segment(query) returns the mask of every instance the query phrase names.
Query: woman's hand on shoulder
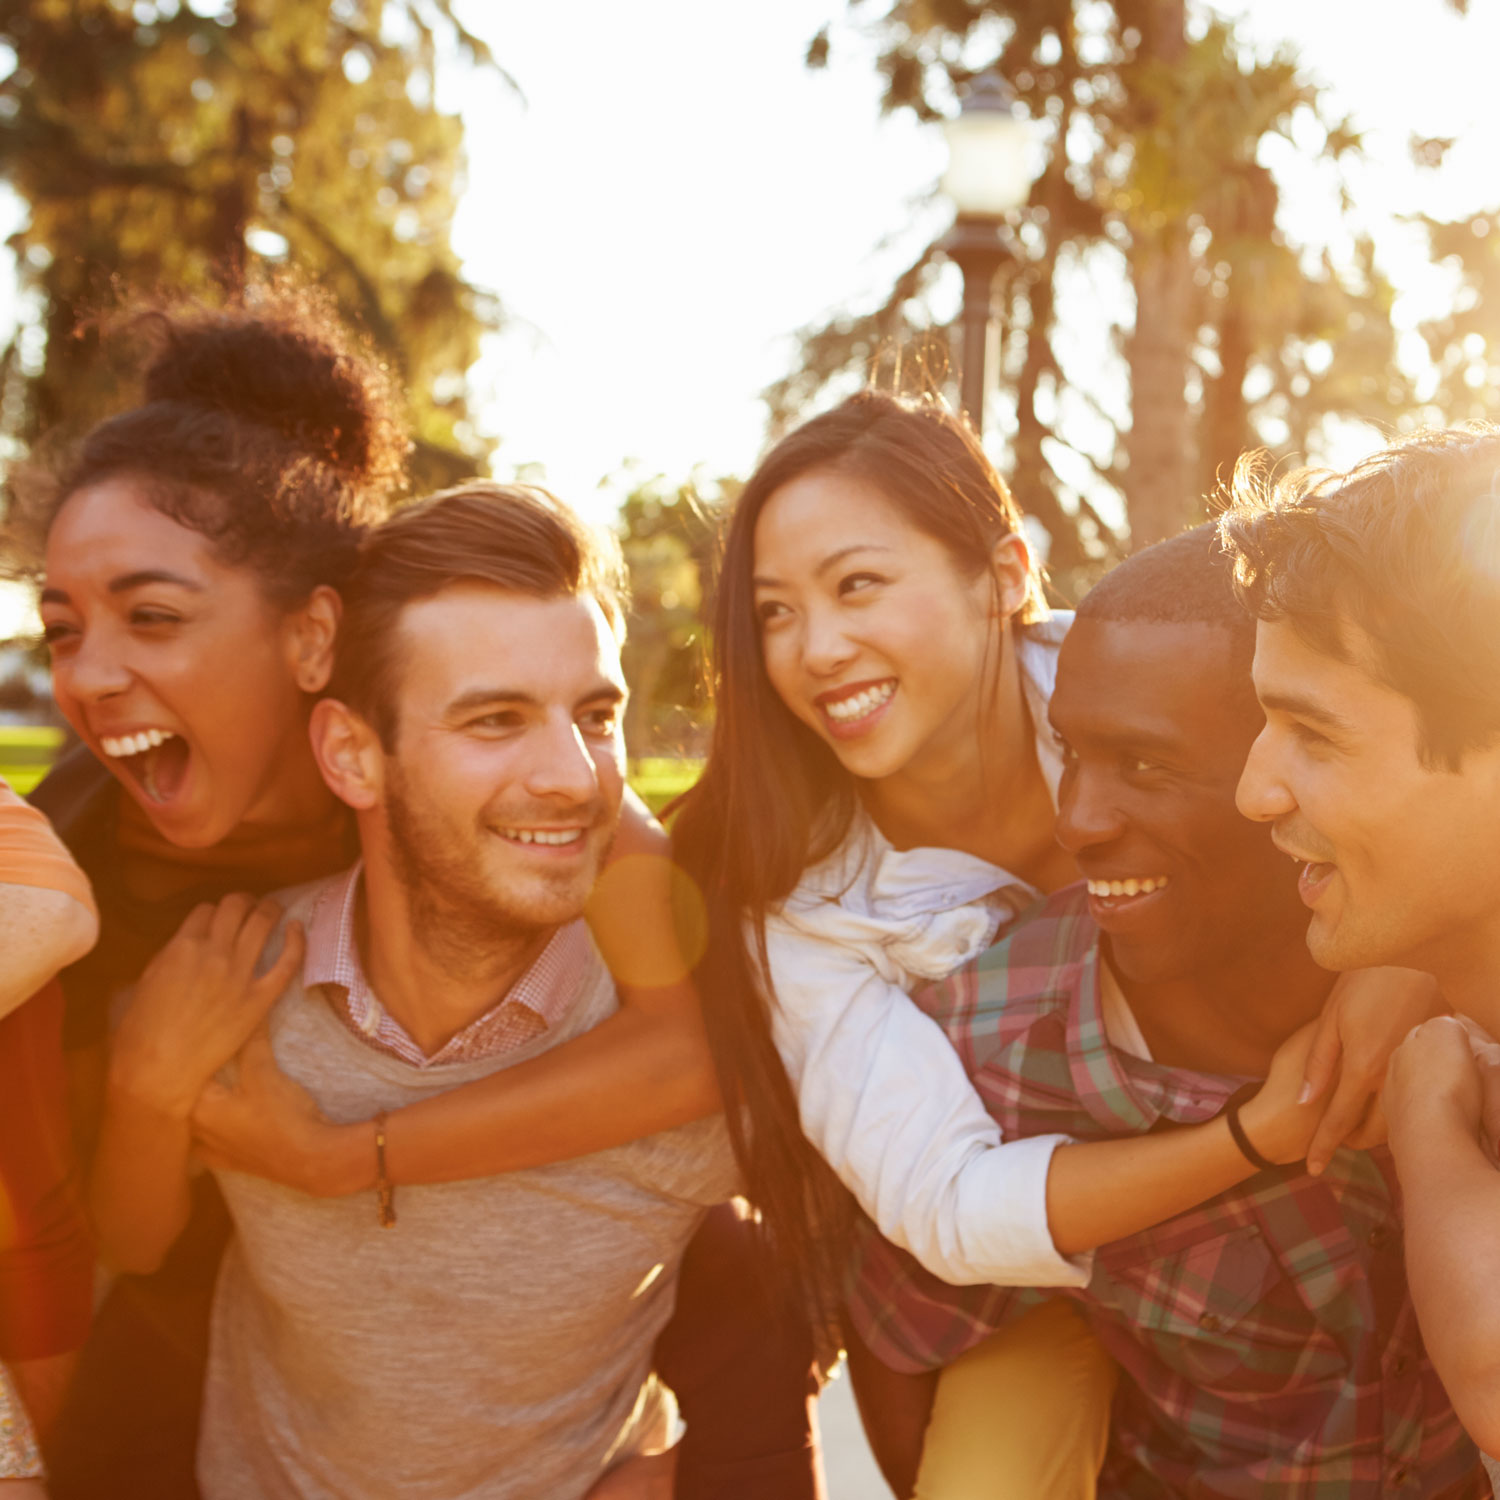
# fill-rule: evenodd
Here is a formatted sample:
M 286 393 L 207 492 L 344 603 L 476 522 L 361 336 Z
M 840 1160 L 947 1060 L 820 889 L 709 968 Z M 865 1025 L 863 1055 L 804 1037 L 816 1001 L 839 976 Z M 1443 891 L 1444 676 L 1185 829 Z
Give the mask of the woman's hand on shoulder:
M 1413 970 L 1386 967 L 1352 971 L 1338 977 L 1319 1020 L 1306 1071 L 1307 1099 L 1327 1101 L 1307 1152 L 1308 1170 L 1319 1175 L 1341 1145 L 1363 1150 L 1386 1141 L 1386 1129 L 1380 1094 L 1392 1055 L 1414 1027 L 1446 1010 L 1436 982 L 1430 975 Z
M 266 1026 L 260 1026 L 240 1052 L 233 1082 L 210 1081 L 199 1096 L 192 1118 L 196 1154 L 207 1166 L 267 1178 L 312 1196 L 333 1197 L 360 1191 L 374 1184 L 374 1133 L 368 1121 L 362 1126 L 338 1126 L 327 1120 L 309 1093 L 280 1070 Z
M 1492 1134 L 1496 1069 L 1475 1057 L 1473 1045 L 1463 1022 L 1446 1015 L 1426 1021 L 1413 1028 L 1392 1056 L 1382 1098 L 1391 1126 L 1391 1146 L 1400 1167 L 1410 1141 L 1431 1133 L 1434 1125 L 1480 1139 L 1481 1133 Z
M 110 1083 L 160 1113 L 187 1120 L 206 1084 L 241 1049 L 300 968 L 306 943 L 299 923 L 288 924 L 281 953 L 263 973 L 256 973 L 263 951 L 283 913 L 274 902 L 237 894 L 195 908 L 175 935 L 151 961 L 138 982 L 114 1040 L 110 1068 Z
M 1281 1166 L 1303 1160 L 1320 1119 L 1321 1107 L 1304 1097 L 1304 1076 L 1319 1024 L 1315 1021 L 1300 1028 L 1279 1047 L 1272 1060 L 1266 1080 L 1257 1093 L 1240 1110 L 1240 1122 L 1251 1143 L 1264 1158 Z

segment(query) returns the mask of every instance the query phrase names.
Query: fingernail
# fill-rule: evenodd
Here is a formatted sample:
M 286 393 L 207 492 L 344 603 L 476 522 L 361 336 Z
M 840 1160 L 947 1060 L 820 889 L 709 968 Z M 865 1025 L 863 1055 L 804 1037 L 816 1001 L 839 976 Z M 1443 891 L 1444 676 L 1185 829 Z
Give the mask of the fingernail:
M 1310 1081 L 1304 1081 L 1299 1092 L 1297 1103 L 1301 1105 L 1309 1102 L 1313 1096 L 1313 1089 Z

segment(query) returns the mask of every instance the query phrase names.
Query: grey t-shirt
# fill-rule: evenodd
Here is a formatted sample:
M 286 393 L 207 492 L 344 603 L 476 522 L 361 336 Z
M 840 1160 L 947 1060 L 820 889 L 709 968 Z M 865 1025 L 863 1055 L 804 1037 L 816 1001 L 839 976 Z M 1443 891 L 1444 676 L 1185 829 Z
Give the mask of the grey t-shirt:
M 373 1193 L 317 1200 L 262 1179 L 226 1172 L 218 1174 L 237 1227 L 217 1289 L 198 1462 L 206 1500 L 573 1500 L 621 1457 L 641 1450 L 664 1426 L 663 1394 L 650 1377 L 652 1344 L 672 1309 L 681 1254 L 707 1206 L 734 1195 L 737 1179 L 722 1119 L 718 1117 L 573 1161 L 476 1181 L 398 1189 L 396 1226 L 379 1228 Z M 536 1043 L 484 1061 L 418 1069 L 365 1043 L 336 1017 L 325 995 L 294 982 L 272 1014 L 276 1060 L 336 1122 L 367 1119 L 512 1065 L 591 1028 L 618 1007 L 608 972 L 592 952 L 587 974 L 565 1018 Z M 288 899 L 288 916 L 306 920 L 320 885 Z

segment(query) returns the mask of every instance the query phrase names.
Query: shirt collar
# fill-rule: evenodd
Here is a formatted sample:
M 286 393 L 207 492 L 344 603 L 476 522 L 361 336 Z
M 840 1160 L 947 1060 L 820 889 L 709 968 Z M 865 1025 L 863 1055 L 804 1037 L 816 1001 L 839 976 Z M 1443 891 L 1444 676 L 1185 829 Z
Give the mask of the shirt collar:
M 363 867 L 362 859 L 324 888 L 309 915 L 303 973 L 303 986 L 334 985 L 342 991 L 347 1018 L 354 1027 L 372 1039 L 385 1027 L 400 1027 L 381 1005 L 363 970 L 356 937 L 356 918 Z M 587 965 L 590 947 L 586 924 L 581 919 L 562 926 L 522 976 L 487 1010 L 427 1061 L 433 1061 L 464 1051 L 463 1041 L 476 1033 L 504 1006 L 517 1003 L 534 1012 L 548 1029 L 562 1019 L 576 995 L 579 981 Z
M 1118 1049 L 1109 1040 L 1103 996 L 1103 935 L 1087 914 L 1087 888 L 1081 882 L 1055 894 L 1034 916 L 1024 920 L 980 961 L 980 967 L 1011 970 L 1005 1001 L 1008 1007 L 1064 1002 L 1067 1064 L 1076 1095 L 1086 1112 L 1111 1134 L 1140 1133 L 1164 1119 L 1185 1124 L 1214 1116 L 1245 1078 L 1159 1064 Z

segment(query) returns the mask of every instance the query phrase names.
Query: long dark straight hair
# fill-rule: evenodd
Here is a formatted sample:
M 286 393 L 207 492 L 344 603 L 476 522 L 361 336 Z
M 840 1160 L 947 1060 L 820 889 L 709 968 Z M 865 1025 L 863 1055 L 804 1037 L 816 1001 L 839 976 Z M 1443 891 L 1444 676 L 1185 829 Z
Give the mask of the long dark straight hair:
M 817 470 L 866 480 L 914 526 L 944 544 L 961 573 L 971 579 L 988 570 L 996 543 L 1020 529 L 1021 513 L 968 427 L 934 402 L 913 402 L 866 390 L 789 434 L 766 456 L 741 494 L 725 535 L 716 599 L 711 676 L 716 718 L 706 772 L 682 802 L 672 830 L 678 859 L 699 884 L 708 910 L 707 948 L 697 974 L 736 1156 L 781 1268 L 823 1316 L 835 1312 L 844 1272 L 853 1201 L 801 1131 L 795 1096 L 772 1039 L 768 996 L 756 977 L 765 973 L 765 918 L 768 910 L 791 894 L 806 868 L 832 853 L 849 832 L 858 802 L 855 785 L 824 741 L 794 716 L 775 691 L 766 672 L 752 582 L 755 525 L 765 504 L 783 485 Z M 1034 575 L 1018 620 L 1024 624 L 1044 612 L 1040 577 Z

